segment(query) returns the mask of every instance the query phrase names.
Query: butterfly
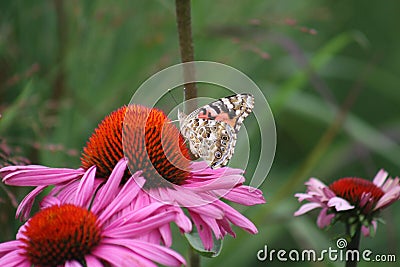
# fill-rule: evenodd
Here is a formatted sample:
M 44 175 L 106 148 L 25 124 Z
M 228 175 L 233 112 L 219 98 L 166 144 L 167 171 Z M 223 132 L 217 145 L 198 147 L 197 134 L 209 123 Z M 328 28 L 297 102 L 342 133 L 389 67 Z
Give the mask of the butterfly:
M 226 165 L 233 155 L 237 137 L 237 135 L 244 120 L 252 111 L 254 107 L 254 99 L 253 95 L 247 93 L 243 93 L 222 98 L 199 108 L 187 115 L 178 110 L 178 118 L 180 125 L 180 131 L 183 137 L 188 141 L 190 150 L 194 156 L 203 158 L 213 170 Z

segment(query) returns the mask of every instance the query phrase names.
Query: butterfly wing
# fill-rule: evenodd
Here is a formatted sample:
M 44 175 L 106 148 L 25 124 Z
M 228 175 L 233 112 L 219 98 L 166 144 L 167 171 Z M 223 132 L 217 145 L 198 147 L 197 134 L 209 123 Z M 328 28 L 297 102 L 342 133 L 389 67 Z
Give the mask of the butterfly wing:
M 203 158 L 208 164 L 213 169 L 225 166 L 233 155 L 234 148 L 236 141 L 236 134 L 233 128 L 227 123 L 215 120 L 209 120 L 194 118 L 187 121 L 184 127 L 181 128 L 181 133 L 188 141 L 191 152 L 197 157 Z
M 178 116 L 182 135 L 188 140 L 190 149 L 193 154 L 198 157 L 202 157 L 209 164 L 211 168 L 217 168 L 225 166 L 233 155 L 236 142 L 237 134 L 244 120 L 251 112 L 254 107 L 254 97 L 250 94 L 239 94 L 219 99 L 194 111 L 188 115 L 178 112 Z

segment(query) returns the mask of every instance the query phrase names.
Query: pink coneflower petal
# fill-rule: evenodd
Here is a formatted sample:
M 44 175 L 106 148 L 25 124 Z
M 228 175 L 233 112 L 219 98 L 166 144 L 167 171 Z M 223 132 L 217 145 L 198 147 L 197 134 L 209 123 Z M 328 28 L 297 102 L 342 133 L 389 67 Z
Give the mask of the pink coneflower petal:
M 76 191 L 75 202 L 74 204 L 80 206 L 86 206 L 86 205 L 91 197 L 91 193 L 93 189 L 94 185 L 95 176 L 96 170 L 95 165 L 87 170 L 83 176 L 82 181 L 84 182 L 79 183 L 79 185 Z
M 337 210 L 335 211 L 342 211 L 347 210 L 354 209 L 354 206 L 349 203 L 349 202 L 342 198 L 338 197 L 334 197 L 330 199 L 327 204 L 328 207 L 333 207 Z
M 381 188 L 384 192 L 387 192 L 394 188 L 398 187 L 400 185 L 400 181 L 399 177 L 395 177 L 394 179 L 389 179 L 385 182 Z
M 65 266 L 66 267 L 82 267 L 82 266 L 79 262 L 72 260 L 73 261 L 68 261 L 64 264 Z
M 322 207 L 323 206 L 319 203 L 309 203 L 302 205 L 294 214 L 294 216 L 297 216 L 302 215 L 314 209 Z
M 198 232 L 199 236 L 202 241 L 204 248 L 208 250 L 211 250 L 213 246 L 213 239 L 212 232 L 210 227 L 207 227 L 207 223 L 203 220 L 201 216 L 200 217 L 197 213 L 191 212 L 189 211 L 190 214 L 192 219 L 198 230 Z
M 297 199 L 298 197 L 298 201 L 301 202 L 304 200 L 308 200 L 313 198 L 313 196 L 307 193 L 297 193 L 294 195 Z
M 154 215 L 150 218 L 143 220 L 140 222 L 134 223 L 134 229 L 132 225 L 126 224 L 117 228 L 111 228 L 109 227 L 104 230 L 104 236 L 112 236 L 118 238 L 123 238 L 129 236 L 140 236 L 142 233 L 161 226 L 164 225 L 174 219 L 176 213 L 173 209 L 168 211 L 165 211 L 161 214 Z M 121 219 L 124 220 L 124 218 Z
M 20 254 L 22 251 L 18 249 L 17 250 L 10 252 L 0 258 L 0 266 L 18 266 L 29 267 L 32 266 L 28 263 L 26 261 Z M 22 245 L 20 242 L 18 243 L 21 245 Z
M 367 237 L 371 235 L 371 228 L 366 226 L 362 225 L 361 230 L 363 234 L 363 235 Z M 377 226 L 377 221 L 374 220 L 370 223 L 372 224 L 374 233 L 376 232 Z
M 99 259 L 91 255 L 85 255 L 85 259 L 87 266 L 94 267 L 104 267 L 104 266 Z
M 335 216 L 335 214 L 328 214 L 328 208 L 323 208 L 320 212 L 318 217 L 317 220 L 317 224 L 319 228 L 323 228 L 329 225 L 331 225 L 330 224 L 332 220 Z
M 243 186 L 233 188 L 233 189 L 224 195 L 223 196 L 225 199 L 242 205 L 249 206 L 250 206 L 258 204 L 263 204 L 265 203 L 265 199 L 262 194 L 263 194 L 261 190 L 257 189 L 255 190 L 254 189 L 254 188 L 248 186 L 242 185 Z M 224 192 L 219 191 L 215 192 L 219 195 L 223 193 Z M 254 190 L 250 192 L 250 189 Z
M 123 239 L 119 239 L 117 244 L 114 239 L 104 239 L 104 243 L 113 244 L 118 246 L 122 245 L 130 249 L 136 253 L 149 259 L 154 260 L 162 264 L 170 266 L 180 266 L 185 263 L 185 260 L 177 253 L 171 250 L 158 245 L 146 242 L 143 242 L 139 240 Z
M 26 218 L 29 217 L 29 214 L 31 210 L 36 196 L 40 194 L 46 187 L 47 186 L 39 186 L 33 190 L 27 195 L 24 198 L 21 202 L 17 209 L 16 214 L 16 216 L 17 218 L 21 216 L 22 218 Z
M 20 166 L 6 167 L 2 169 L 0 175 L 3 176 L 3 172 L 6 174 L 3 179 L 4 184 L 19 186 L 47 186 L 51 184 L 59 184 L 73 180 L 79 178 L 86 172 L 82 169 L 77 169 L 77 170 L 65 168 L 52 168 L 34 165 L 28 165 L 26 166 Z
M 141 188 L 137 185 L 142 186 L 145 182 L 145 180 L 140 178 L 141 177 L 134 177 L 138 179 L 137 180 L 131 179 L 127 181 L 121 190 L 119 195 L 110 202 L 107 202 L 110 204 L 102 210 L 102 214 L 99 216 L 99 220 L 106 220 L 110 218 L 114 214 L 121 210 L 128 205 L 129 205 Z M 100 211 L 93 206 L 93 212 Z M 104 201 L 100 202 L 104 203 Z
M 393 187 L 382 196 L 379 200 L 374 209 L 375 210 L 381 209 L 384 208 L 389 205 L 398 200 L 400 196 L 400 185 Z
M 258 232 L 258 231 L 254 224 L 244 216 L 233 208 L 227 204 L 219 200 L 215 202 L 219 205 L 217 206 L 221 207 L 224 211 L 225 215 L 225 217 L 235 225 L 245 230 L 250 233 L 255 234 Z
M 384 169 L 381 169 L 376 175 L 373 180 L 373 182 L 376 186 L 381 187 L 384 183 L 388 175 L 388 171 L 387 173 Z
M 120 246 L 110 245 L 104 244 L 99 246 L 92 251 L 92 254 L 98 258 L 102 259 L 108 262 L 114 266 L 145 266 L 156 267 L 158 266 L 151 261 L 137 255 L 130 250 L 124 247 Z

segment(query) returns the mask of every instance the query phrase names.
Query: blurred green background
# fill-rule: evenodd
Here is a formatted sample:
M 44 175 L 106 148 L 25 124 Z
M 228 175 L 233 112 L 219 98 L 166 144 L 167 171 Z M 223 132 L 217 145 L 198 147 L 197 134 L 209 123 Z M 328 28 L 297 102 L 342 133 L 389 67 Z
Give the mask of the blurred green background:
M 196 59 L 222 62 L 243 71 L 260 87 L 270 104 L 276 120 L 278 141 L 275 160 L 267 179 L 261 187 L 267 200 L 267 204 L 249 208 L 237 207 L 258 226 L 259 234 L 252 236 L 236 228 L 237 238 L 226 237 L 221 255 L 216 258 L 202 260 L 203 266 L 313 266 L 345 266 L 339 262 L 296 263 L 258 262 L 256 252 L 267 244 L 269 249 L 326 249 L 331 245 L 334 249 L 336 240 L 345 229 L 341 224 L 326 230 L 317 229 L 316 212 L 296 218 L 291 215 L 300 205 L 292 194 L 305 191 L 304 181 L 311 176 L 317 177 L 327 183 L 344 176 L 355 176 L 371 179 L 380 168 L 384 168 L 393 176 L 399 175 L 400 146 L 400 36 L 398 31 L 400 2 L 396 0 L 378 1 L 310 1 L 255 0 L 251 1 L 203 0 L 192 3 L 193 27 Z M 173 1 L 49 1 L 2 0 L 0 4 L 0 133 L 0 156 L 10 163 L 28 159 L 32 163 L 58 167 L 79 168 L 79 156 L 82 148 L 93 130 L 105 115 L 128 102 L 138 86 L 157 71 L 180 62 Z M 371 249 L 374 253 L 395 254 L 400 261 L 400 203 L 396 203 L 382 213 L 386 225 L 380 224 L 375 238 L 361 238 L 361 248 Z M 19 224 L 14 218 L 15 210 L 5 190 L 11 191 L 20 201 L 28 189 L 5 187 L 0 188 L 0 242 L 13 239 Z M 187 255 L 187 248 L 182 237 L 176 234 L 174 247 L 183 254 Z M 226 93 L 200 88 L 199 96 L 220 97 Z M 361 262 L 358 266 L 372 266 L 373 263 Z M 398 266 L 382 262 L 379 266 Z

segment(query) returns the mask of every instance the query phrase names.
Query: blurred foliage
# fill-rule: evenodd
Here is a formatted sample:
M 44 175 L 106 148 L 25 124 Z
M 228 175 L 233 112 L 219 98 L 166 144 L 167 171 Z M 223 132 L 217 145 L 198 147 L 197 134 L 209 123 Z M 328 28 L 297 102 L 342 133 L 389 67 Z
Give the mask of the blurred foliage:
M 394 176 L 399 175 L 400 143 L 400 37 L 398 33 L 400 2 L 395 0 L 377 1 L 279 1 L 275 0 L 225 1 L 193 1 L 193 27 L 196 59 L 221 62 L 241 70 L 256 82 L 268 99 L 276 119 L 278 142 L 275 162 L 262 188 L 269 204 L 249 208 L 237 207 L 259 227 L 259 235 L 252 236 L 237 228 L 237 238 L 226 237 L 221 255 L 214 259 L 202 259 L 203 266 L 263 266 L 269 263 L 257 261 L 256 253 L 266 245 L 271 249 L 313 248 L 320 250 L 335 246 L 335 240 L 344 230 L 340 225 L 321 231 L 316 226 L 316 213 L 295 218 L 291 215 L 300 206 L 292 194 L 306 190 L 303 182 L 312 175 L 328 183 L 343 176 L 356 176 L 371 179 L 381 167 Z M 173 1 L 61 1 L 39 1 L 3 0 L 0 4 L 0 135 L 10 148 L 18 148 L 18 153 L 33 163 L 45 165 L 78 168 L 80 152 L 91 132 L 105 115 L 122 105 L 127 104 L 138 86 L 155 72 L 173 64 L 180 63 Z M 370 249 L 375 253 L 396 253 L 399 261 L 400 239 L 400 204 L 397 203 L 382 213 L 387 225 L 379 225 L 376 238 L 362 238 L 360 247 Z M 15 208 L 5 190 L 0 187 L 0 241 L 13 239 L 18 226 L 14 219 Z M 325 261 L 314 263 L 289 263 L 293 266 L 343 266 L 343 264 Z M 173 246 L 185 255 L 188 249 L 178 232 Z M 213 97 L 225 96 L 225 92 L 204 88 L 198 95 Z M 8 188 L 21 200 L 27 189 Z M 358 266 L 372 266 L 372 263 L 361 262 Z M 270 266 L 281 266 L 285 264 L 275 261 Z M 261 141 L 256 138 L 252 142 L 256 144 Z

